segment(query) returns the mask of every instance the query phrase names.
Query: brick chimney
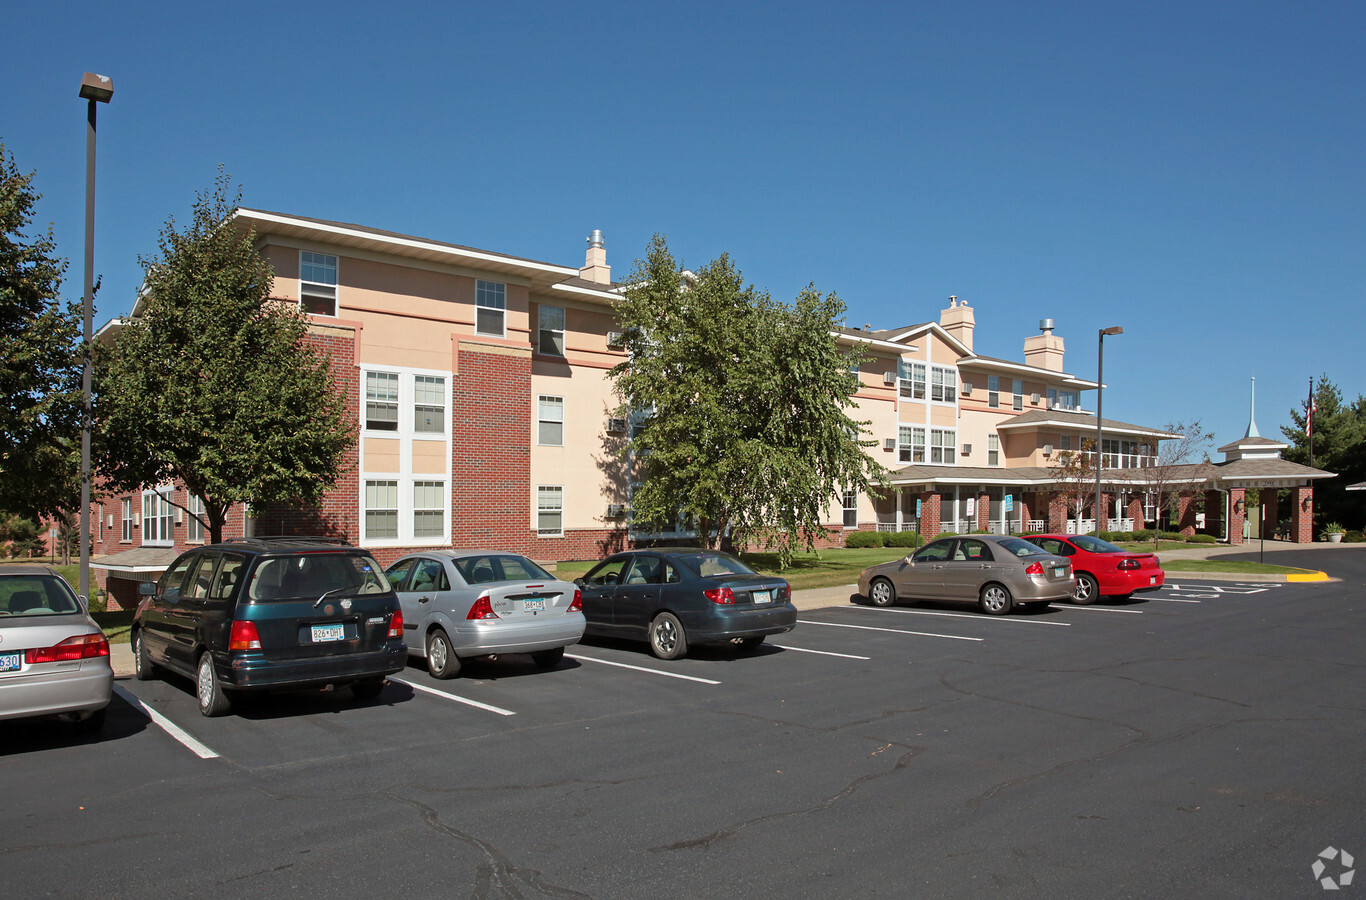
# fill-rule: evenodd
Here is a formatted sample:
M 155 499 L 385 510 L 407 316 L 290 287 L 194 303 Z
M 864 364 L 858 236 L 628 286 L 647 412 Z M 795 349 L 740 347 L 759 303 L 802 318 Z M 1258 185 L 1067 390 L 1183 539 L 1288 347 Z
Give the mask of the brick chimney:
M 1027 338 L 1024 343 L 1025 364 L 1032 366 L 1058 372 L 1063 372 L 1064 350 L 1064 342 L 1062 338 L 1053 334 L 1054 326 L 1054 319 L 1041 319 L 1039 325 L 1041 333 Z
M 964 345 L 971 352 L 973 348 L 973 334 L 975 326 L 975 318 L 972 310 L 965 301 L 959 302 L 956 295 L 951 295 L 949 308 L 942 310 L 939 324 L 953 337 Z
M 581 278 L 595 283 L 607 285 L 611 285 L 611 270 L 606 261 L 603 235 L 601 230 L 595 229 L 587 239 L 588 243 L 585 265 L 579 270 Z

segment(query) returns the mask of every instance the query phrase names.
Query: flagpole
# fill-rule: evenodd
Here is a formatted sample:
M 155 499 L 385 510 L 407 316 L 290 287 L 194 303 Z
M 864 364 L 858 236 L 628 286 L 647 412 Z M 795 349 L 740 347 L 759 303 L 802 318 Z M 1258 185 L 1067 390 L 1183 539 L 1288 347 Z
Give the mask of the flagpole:
M 1314 408 L 1314 400 L 1313 377 L 1309 377 L 1309 395 L 1307 409 L 1307 419 L 1306 428 L 1308 440 L 1308 464 L 1312 468 L 1314 464 L 1313 445 L 1312 419 Z

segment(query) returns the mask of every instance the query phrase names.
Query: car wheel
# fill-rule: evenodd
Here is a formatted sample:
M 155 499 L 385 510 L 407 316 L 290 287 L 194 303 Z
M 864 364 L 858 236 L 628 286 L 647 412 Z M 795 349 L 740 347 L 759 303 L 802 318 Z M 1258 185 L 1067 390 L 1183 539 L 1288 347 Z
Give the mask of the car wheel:
M 132 637 L 132 651 L 134 659 L 134 675 L 136 680 L 145 681 L 153 679 L 157 673 L 156 666 L 152 663 L 140 630 L 135 632 Z
M 533 661 L 536 666 L 542 668 L 552 668 L 559 664 L 564 655 L 564 647 L 558 647 L 556 648 L 533 652 L 530 654 Z
M 885 607 L 892 605 L 896 599 L 895 588 L 887 578 L 875 578 L 869 586 L 869 599 L 874 606 Z
M 102 708 L 83 718 L 79 719 L 74 722 L 74 728 L 79 732 L 85 734 L 93 734 L 99 732 L 104 726 L 106 719 L 106 709 Z
M 1088 605 L 1094 603 L 1099 597 L 1099 590 L 1097 581 L 1092 575 L 1085 573 L 1077 573 L 1072 599 L 1075 604 Z
M 979 605 L 982 610 L 991 615 L 1004 615 L 1010 612 L 1013 605 L 1013 601 L 1009 590 L 1001 584 L 991 583 L 983 587 L 979 595 Z
M 754 649 L 762 645 L 765 640 L 765 636 L 761 635 L 759 636 L 753 636 L 742 638 L 738 640 L 738 646 L 743 649 L 749 650 Z
M 351 685 L 351 690 L 353 695 L 356 699 L 365 701 L 372 700 L 378 697 L 384 687 L 385 679 L 374 679 L 365 681 L 356 682 Z
M 217 680 L 214 670 L 211 654 L 206 650 L 201 656 L 197 667 L 196 688 L 198 703 L 201 714 L 207 717 L 214 717 L 226 714 L 231 706 L 231 701 Z
M 449 638 L 443 630 L 436 629 L 427 636 L 426 655 L 428 670 L 435 677 L 439 679 L 449 679 L 458 675 L 461 669 L 461 661 L 452 648 Z
M 649 643 L 652 653 L 660 659 L 671 660 L 681 657 L 687 653 L 687 639 L 680 621 L 671 613 L 663 612 L 658 614 L 651 623 L 649 630 Z

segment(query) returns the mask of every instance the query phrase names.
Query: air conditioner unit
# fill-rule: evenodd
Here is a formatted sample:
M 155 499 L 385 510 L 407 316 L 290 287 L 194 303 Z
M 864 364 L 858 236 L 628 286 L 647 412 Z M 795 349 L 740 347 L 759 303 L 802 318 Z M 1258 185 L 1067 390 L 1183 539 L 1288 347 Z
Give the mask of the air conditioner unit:
M 607 432 L 610 434 L 624 434 L 627 430 L 627 420 L 623 417 L 610 417 L 607 422 Z
M 896 450 L 897 442 L 895 438 L 888 437 L 884 439 L 884 450 L 889 451 Z
M 106 527 L 111 528 L 114 526 L 114 515 L 110 513 L 107 517 L 107 523 Z
M 966 396 L 970 396 L 972 391 L 973 386 L 972 383 L 967 382 L 963 382 L 961 391 L 962 395 Z
M 624 515 L 626 510 L 624 504 L 608 504 L 607 509 L 607 518 L 618 518 Z
M 966 456 L 971 455 L 972 451 L 972 444 L 968 443 L 964 443 L 961 448 L 961 455 Z
M 1051 456 L 1053 452 L 1053 446 L 1051 443 L 1047 443 L 1042 446 L 1043 455 L 1047 457 Z
M 897 373 L 894 371 L 884 371 L 884 385 L 894 385 L 897 381 Z
M 133 515 L 133 523 L 135 527 L 140 527 L 142 517 L 141 513 L 135 512 Z
M 1031 393 L 1031 403 L 1035 405 L 1039 404 L 1041 396 L 1038 392 Z
M 609 331 L 606 336 L 608 348 L 618 348 L 625 346 L 625 333 L 617 331 Z

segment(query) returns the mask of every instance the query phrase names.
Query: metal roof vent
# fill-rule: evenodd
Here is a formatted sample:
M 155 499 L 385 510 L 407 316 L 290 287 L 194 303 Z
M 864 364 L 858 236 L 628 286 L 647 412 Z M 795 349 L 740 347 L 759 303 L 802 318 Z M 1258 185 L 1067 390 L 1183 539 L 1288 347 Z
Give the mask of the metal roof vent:
M 599 229 L 594 229 L 588 238 L 588 242 L 590 246 L 600 248 L 604 246 L 604 239 L 602 231 Z
M 1051 318 L 1040 319 L 1039 326 L 1042 333 L 1047 334 L 1052 332 L 1055 327 L 1055 321 Z

